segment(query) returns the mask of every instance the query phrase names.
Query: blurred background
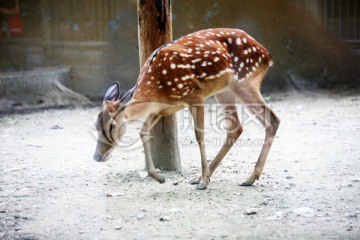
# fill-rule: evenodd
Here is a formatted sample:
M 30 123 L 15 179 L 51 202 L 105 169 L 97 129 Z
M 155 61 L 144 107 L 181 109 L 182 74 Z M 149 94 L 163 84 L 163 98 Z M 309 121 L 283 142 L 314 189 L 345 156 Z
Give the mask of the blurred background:
M 93 100 L 100 100 L 108 86 L 115 81 L 121 82 L 123 90 L 131 88 L 136 81 L 139 70 L 137 30 L 137 13 L 135 0 L 6 0 L 0 0 L 0 9 L 13 9 L 15 13 L 0 11 L 1 28 L 0 43 L 0 75 L 22 71 L 52 69 L 69 69 L 68 75 L 61 82 L 67 87 Z M 360 2 L 356 0 L 269 0 L 265 1 L 239 0 L 172 0 L 173 34 L 174 39 L 188 33 L 207 28 L 226 27 L 243 29 L 268 48 L 274 60 L 274 65 L 264 81 L 264 90 L 285 90 L 291 87 L 323 87 L 346 84 L 359 85 L 360 47 Z M 9 16 L 19 15 L 11 20 Z M 16 10 L 17 4 L 19 9 L 17 15 Z

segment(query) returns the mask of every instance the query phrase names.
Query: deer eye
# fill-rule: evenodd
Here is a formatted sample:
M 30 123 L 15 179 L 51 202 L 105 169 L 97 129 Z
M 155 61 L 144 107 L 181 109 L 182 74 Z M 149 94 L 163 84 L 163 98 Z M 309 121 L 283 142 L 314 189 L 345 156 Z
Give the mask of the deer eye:
M 110 126 L 109 132 L 110 131 L 111 132 L 116 128 L 116 124 L 115 123 L 111 123 Z

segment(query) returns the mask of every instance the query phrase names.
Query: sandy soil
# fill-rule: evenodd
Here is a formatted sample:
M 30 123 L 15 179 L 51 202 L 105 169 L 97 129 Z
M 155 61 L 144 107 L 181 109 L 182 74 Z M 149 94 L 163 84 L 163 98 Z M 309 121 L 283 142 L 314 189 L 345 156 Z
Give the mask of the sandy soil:
M 193 131 L 187 124 L 188 119 L 186 113 L 180 115 L 179 133 L 183 173 L 165 173 L 167 182 L 161 185 L 145 176 L 143 150 L 135 145 L 130 151 L 119 148 L 113 153 L 112 159 L 105 163 L 96 163 L 92 158 L 96 141 L 90 131 L 99 107 L 38 111 L 33 113 L 6 115 L 0 116 L 0 239 L 360 239 L 360 124 L 360 95 L 355 92 L 333 92 L 270 94 L 270 104 L 282 120 L 280 128 L 261 178 L 253 187 L 242 187 L 238 186 L 251 172 L 260 150 L 263 133 L 254 121 L 247 124 L 241 139 L 224 160 L 212 178 L 207 190 L 199 191 L 187 183 L 200 173 L 200 158 Z M 216 118 L 216 112 L 211 104 L 207 113 L 207 151 L 209 159 L 214 158 L 225 135 L 211 124 Z M 133 124 L 127 134 L 128 141 L 137 139 L 139 125 Z

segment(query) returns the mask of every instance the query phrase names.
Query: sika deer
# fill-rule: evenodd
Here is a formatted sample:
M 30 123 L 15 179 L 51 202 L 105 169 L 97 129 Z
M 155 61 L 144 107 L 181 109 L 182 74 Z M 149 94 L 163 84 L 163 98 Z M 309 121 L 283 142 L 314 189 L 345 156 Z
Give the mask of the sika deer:
M 256 118 L 261 121 L 266 131 L 264 144 L 254 170 L 248 179 L 240 185 L 249 186 L 259 179 L 280 122 L 279 118 L 275 114 L 265 103 L 260 92 L 260 86 L 265 75 L 272 63 L 269 53 L 263 46 L 242 30 L 220 28 L 199 31 L 182 37 L 163 46 L 154 51 L 142 68 L 135 87 L 129 91 L 120 99 L 120 90 L 118 82 L 113 84 L 106 93 L 102 109 L 97 120 L 98 139 L 96 151 L 94 157 L 95 161 L 107 161 L 110 152 L 117 144 L 125 132 L 126 128 L 126 121 L 142 118 L 146 118 L 140 134 L 143 141 L 147 170 L 150 176 L 162 183 L 165 181 L 164 177 L 156 172 L 151 157 L 148 138 L 150 130 L 161 117 L 172 114 L 183 108 L 189 108 L 194 120 L 196 139 L 200 148 L 202 169 L 201 176 L 191 181 L 191 184 L 197 184 L 197 189 L 201 190 L 206 188 L 210 177 L 242 132 L 242 127 L 237 114 L 235 104 L 237 99 L 247 106 L 252 113 L 256 114 Z M 213 161 L 208 167 L 204 142 L 204 100 L 211 96 L 215 96 L 216 100 L 224 106 L 226 116 L 232 119 L 227 135 L 225 143 Z M 257 114 L 263 111 L 267 114 Z

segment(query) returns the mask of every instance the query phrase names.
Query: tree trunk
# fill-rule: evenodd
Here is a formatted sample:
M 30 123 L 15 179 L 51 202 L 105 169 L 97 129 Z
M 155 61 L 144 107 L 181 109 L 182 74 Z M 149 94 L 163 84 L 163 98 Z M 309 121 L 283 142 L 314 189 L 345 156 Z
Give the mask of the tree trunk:
M 137 0 L 138 22 L 139 55 L 140 57 L 140 66 L 142 66 L 154 50 L 166 43 L 172 40 L 172 29 L 171 6 L 170 0 Z M 155 166 L 156 167 L 168 171 L 181 171 L 181 167 L 177 137 L 177 128 L 175 115 L 164 117 L 152 128 L 151 134 L 153 137 L 150 144 L 152 156 Z

